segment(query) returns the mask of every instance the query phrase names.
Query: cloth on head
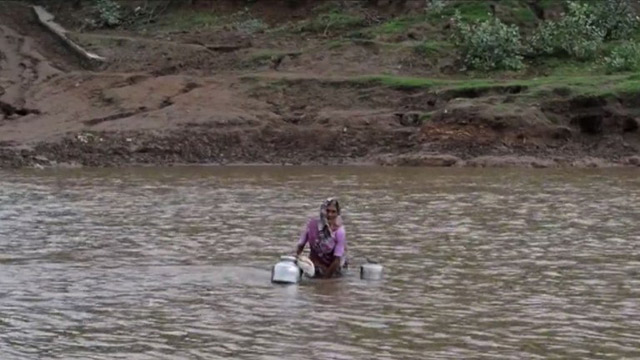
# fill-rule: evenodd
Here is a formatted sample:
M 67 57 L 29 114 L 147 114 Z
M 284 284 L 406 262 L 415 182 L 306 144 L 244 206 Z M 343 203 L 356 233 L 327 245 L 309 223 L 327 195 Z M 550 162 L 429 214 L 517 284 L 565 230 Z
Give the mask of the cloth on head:
M 327 209 L 331 204 L 335 205 L 337 212 L 337 217 L 336 222 L 339 228 L 342 224 L 342 220 L 340 216 L 340 208 L 339 203 L 336 199 L 332 198 L 327 198 L 322 204 L 320 208 L 320 214 L 318 224 L 318 241 L 316 246 L 319 246 L 319 253 L 328 248 L 328 243 L 332 242 L 332 233 L 331 228 L 328 222 L 327 215 Z

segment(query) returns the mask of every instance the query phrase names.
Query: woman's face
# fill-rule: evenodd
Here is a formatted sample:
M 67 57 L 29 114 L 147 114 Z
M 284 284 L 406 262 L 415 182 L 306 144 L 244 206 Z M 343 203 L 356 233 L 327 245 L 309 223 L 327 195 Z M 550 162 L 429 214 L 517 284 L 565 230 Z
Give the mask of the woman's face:
M 337 218 L 338 214 L 337 212 L 337 208 L 335 204 L 329 204 L 331 205 L 327 206 L 326 211 L 327 220 L 332 221 L 333 221 Z

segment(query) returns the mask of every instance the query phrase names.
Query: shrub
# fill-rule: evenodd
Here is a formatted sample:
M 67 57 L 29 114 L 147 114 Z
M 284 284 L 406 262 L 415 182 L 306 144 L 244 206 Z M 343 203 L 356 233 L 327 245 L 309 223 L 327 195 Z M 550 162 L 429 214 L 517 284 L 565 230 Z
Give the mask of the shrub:
M 441 15 L 443 11 L 446 6 L 446 4 L 445 0 L 430 0 L 426 9 L 427 10 L 435 15 Z
M 549 55 L 555 56 L 564 55 L 581 60 L 592 59 L 596 54 L 598 49 L 605 40 L 621 39 L 628 38 L 638 26 L 639 22 L 637 17 L 627 0 L 604 0 L 593 3 L 568 2 L 568 13 L 563 18 L 556 22 L 547 21 L 541 24 L 529 40 L 528 55 L 532 56 Z
M 595 21 L 595 25 L 599 27 L 604 33 L 605 40 L 615 40 L 628 38 L 635 30 L 639 22 L 634 10 L 630 5 L 628 0 L 602 0 L 595 3 L 593 10 Z
M 230 20 L 232 25 L 235 30 L 251 34 L 265 30 L 268 26 L 261 20 L 253 17 L 248 8 L 245 7 L 244 9 L 238 12 L 231 15 Z
M 628 42 L 614 48 L 611 52 L 611 54 L 603 59 L 603 63 L 608 74 L 611 73 L 636 70 L 640 68 L 640 45 L 636 43 Z
M 598 24 L 597 18 L 591 5 L 573 2 L 569 2 L 569 10 L 566 16 L 556 22 L 545 22 L 539 26 L 529 41 L 528 53 L 533 56 L 542 55 L 567 55 L 582 60 L 593 58 L 596 54 L 597 50 L 604 40 L 605 32 Z
M 98 18 L 96 25 L 99 27 L 115 27 L 121 24 L 122 18 L 122 14 L 120 6 L 112 0 L 96 0 L 96 7 Z
M 553 55 L 559 52 L 561 48 L 561 43 L 558 39 L 559 31 L 557 22 L 546 21 L 540 25 L 528 40 L 527 52 L 529 56 Z
M 455 44 L 458 46 L 464 66 L 469 69 L 486 70 L 518 70 L 524 67 L 523 61 L 521 37 L 517 26 L 513 25 L 508 26 L 496 18 L 472 24 L 462 22 L 459 13 L 454 16 L 455 30 L 454 36 Z

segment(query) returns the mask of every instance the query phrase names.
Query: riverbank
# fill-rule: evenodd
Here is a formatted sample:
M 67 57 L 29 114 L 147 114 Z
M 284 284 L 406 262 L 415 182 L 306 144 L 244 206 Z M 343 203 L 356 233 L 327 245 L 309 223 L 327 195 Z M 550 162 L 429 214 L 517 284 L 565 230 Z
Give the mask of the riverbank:
M 142 28 L 83 31 L 63 16 L 64 10 L 57 13 L 74 42 L 106 59 L 104 65 L 86 64 L 36 22 L 29 7 L 16 3 L 2 3 L 0 37 L 6 65 L 0 69 L 0 146 L 0 167 L 97 166 L 254 163 L 263 164 L 374 164 L 389 166 L 456 166 L 591 167 L 640 165 L 640 139 L 638 129 L 640 78 L 635 72 L 606 75 L 583 64 L 564 63 L 550 69 L 547 63 L 519 74 L 505 72 L 472 76 L 454 72 L 453 51 L 442 36 L 425 40 L 422 34 L 436 34 L 443 29 L 425 29 L 421 34 L 401 21 L 407 14 L 376 14 L 380 19 L 349 23 L 341 16 L 318 30 L 325 10 L 303 7 L 295 24 L 306 24 L 307 30 L 268 23 L 268 17 L 260 18 L 260 9 L 234 17 L 232 23 L 203 10 L 182 12 L 181 23 L 173 12 Z M 355 30 L 377 35 L 353 38 Z M 263 27 L 258 30 L 244 29 L 249 23 Z M 581 66 L 570 75 L 569 67 Z M 200 26 L 191 29 L 197 19 Z

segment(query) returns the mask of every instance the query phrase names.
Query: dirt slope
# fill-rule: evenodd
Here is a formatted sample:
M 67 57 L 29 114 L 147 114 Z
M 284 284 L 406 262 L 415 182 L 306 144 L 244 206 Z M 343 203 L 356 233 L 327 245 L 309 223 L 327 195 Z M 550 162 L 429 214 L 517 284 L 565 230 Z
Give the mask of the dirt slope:
M 415 54 L 373 43 L 334 46 L 319 39 L 260 33 L 250 36 L 237 32 L 186 32 L 145 37 L 130 33 L 111 34 L 75 33 L 74 39 L 110 60 L 102 69 L 84 69 L 79 60 L 36 24 L 28 8 L 17 4 L 0 4 L 0 145 L 0 166 L 48 166 L 65 165 L 114 166 L 133 163 L 156 164 L 187 163 L 376 163 L 392 165 L 475 166 L 600 166 L 608 164 L 639 164 L 637 123 L 633 113 L 640 104 L 624 99 L 588 99 L 577 101 L 569 94 L 555 96 L 553 101 L 515 101 L 512 88 L 474 92 L 434 91 L 427 88 L 403 88 L 370 81 L 354 81 L 352 77 L 379 73 L 424 75 L 447 64 L 416 61 Z

